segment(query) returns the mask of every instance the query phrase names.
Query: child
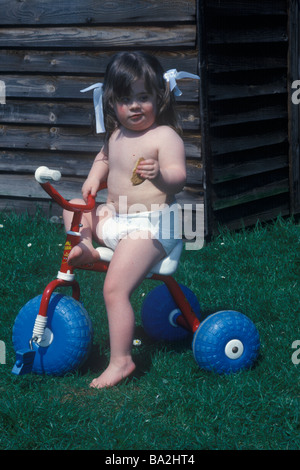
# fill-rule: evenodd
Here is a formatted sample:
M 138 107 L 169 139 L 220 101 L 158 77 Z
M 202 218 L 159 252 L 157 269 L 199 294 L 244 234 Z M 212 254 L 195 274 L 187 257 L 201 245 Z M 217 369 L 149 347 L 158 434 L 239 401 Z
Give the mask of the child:
M 135 288 L 139 285 L 157 262 L 168 254 L 179 240 L 179 228 L 176 224 L 176 206 L 173 196 L 183 188 L 186 178 L 185 155 L 183 141 L 179 135 L 176 115 L 174 109 L 174 98 L 161 66 L 157 59 L 147 54 L 139 52 L 117 53 L 108 64 L 103 85 L 103 107 L 105 119 L 106 133 L 104 146 L 96 157 L 82 189 L 83 198 L 86 202 L 89 193 L 95 197 L 101 182 L 107 180 L 107 204 L 83 216 L 81 231 L 81 242 L 71 250 L 68 260 L 69 264 L 75 266 L 99 261 L 99 254 L 92 244 L 92 239 L 102 245 L 112 248 L 114 252 L 105 280 L 103 292 L 108 317 L 110 340 L 110 361 L 106 370 L 89 385 L 98 388 L 113 386 L 131 374 L 135 368 L 131 353 L 135 321 L 133 310 L 130 303 L 130 297 Z M 175 222 L 166 224 L 170 229 L 170 233 L 161 232 L 162 221 L 169 217 L 171 212 Z M 72 213 L 64 212 L 65 227 L 69 229 Z M 132 180 L 132 172 L 136 165 L 136 174 Z M 141 156 L 144 160 L 136 164 Z M 136 177 L 139 184 L 135 184 Z

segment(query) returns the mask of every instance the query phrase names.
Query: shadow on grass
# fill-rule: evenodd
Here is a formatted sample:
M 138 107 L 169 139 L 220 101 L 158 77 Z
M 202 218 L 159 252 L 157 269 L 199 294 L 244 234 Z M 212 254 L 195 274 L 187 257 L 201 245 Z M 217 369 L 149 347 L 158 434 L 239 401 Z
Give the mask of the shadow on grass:
M 100 344 L 93 344 L 91 348 L 91 350 L 87 358 L 83 364 L 79 369 L 78 371 L 80 375 L 85 375 L 90 372 L 94 373 L 98 373 L 102 370 L 104 370 L 107 365 L 107 357 L 103 354 L 101 354 L 100 349 Z
M 149 337 L 141 326 L 137 326 L 135 330 L 135 338 L 140 339 L 140 345 L 133 347 L 132 353 L 136 368 L 134 372 L 128 380 L 141 378 L 151 370 L 153 361 L 153 356 L 158 351 L 173 351 L 178 354 L 191 349 L 192 337 L 192 333 L 187 339 L 183 340 L 170 342 L 166 341 L 156 341 Z M 107 344 L 103 344 L 96 343 L 92 345 L 91 351 L 87 359 L 78 371 L 81 376 L 87 375 L 88 373 L 99 374 L 107 367 L 109 359 L 107 352 L 109 347 L 108 341 Z

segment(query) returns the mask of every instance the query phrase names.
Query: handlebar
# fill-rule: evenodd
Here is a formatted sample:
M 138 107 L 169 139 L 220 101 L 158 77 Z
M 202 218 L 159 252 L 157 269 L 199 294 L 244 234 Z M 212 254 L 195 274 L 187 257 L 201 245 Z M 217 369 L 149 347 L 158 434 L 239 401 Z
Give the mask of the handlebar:
M 61 177 L 61 173 L 57 170 L 52 170 L 45 166 L 40 166 L 35 172 L 35 179 L 41 184 L 45 183 L 48 181 L 59 181 Z
M 61 173 L 57 170 L 52 170 L 47 167 L 42 166 L 37 169 L 35 173 L 35 178 L 40 184 L 44 190 L 48 193 L 50 197 L 54 200 L 64 209 L 73 212 L 88 212 L 92 211 L 95 206 L 95 197 L 91 195 L 88 196 L 88 200 L 87 204 L 74 204 L 69 202 L 61 196 L 55 188 L 51 185 L 49 181 L 59 181 L 61 177 Z M 100 189 L 104 189 L 106 186 L 106 184 L 102 184 Z

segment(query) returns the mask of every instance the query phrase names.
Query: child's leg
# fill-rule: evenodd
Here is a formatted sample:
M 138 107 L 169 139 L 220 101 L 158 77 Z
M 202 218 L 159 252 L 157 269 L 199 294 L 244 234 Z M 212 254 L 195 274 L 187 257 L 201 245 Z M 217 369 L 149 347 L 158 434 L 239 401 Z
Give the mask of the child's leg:
M 130 303 L 130 297 L 135 288 L 142 282 L 151 269 L 166 253 L 159 242 L 150 238 L 150 236 L 146 239 L 133 239 L 129 237 L 120 241 L 115 251 L 107 273 L 103 292 L 107 311 L 110 337 L 110 362 L 108 368 L 97 378 L 92 381 L 91 386 L 99 388 L 115 385 L 124 378 L 129 376 L 135 368 L 132 358 L 131 353 L 135 321 L 134 313 Z
M 95 229 L 97 222 L 96 209 L 91 212 L 83 214 L 81 222 L 82 226 L 80 229 L 81 237 L 80 243 L 72 249 L 69 255 L 68 259 L 68 263 L 72 266 L 77 266 L 94 262 L 99 261 L 99 253 L 95 249 L 92 243 L 92 239 L 96 239 L 101 244 L 101 240 L 97 239 L 94 227 Z M 69 211 L 63 210 L 63 217 L 66 231 L 70 230 L 71 222 L 73 217 L 73 213 Z M 70 201 L 73 203 L 82 204 L 86 203 L 82 200 L 78 200 L 77 199 Z

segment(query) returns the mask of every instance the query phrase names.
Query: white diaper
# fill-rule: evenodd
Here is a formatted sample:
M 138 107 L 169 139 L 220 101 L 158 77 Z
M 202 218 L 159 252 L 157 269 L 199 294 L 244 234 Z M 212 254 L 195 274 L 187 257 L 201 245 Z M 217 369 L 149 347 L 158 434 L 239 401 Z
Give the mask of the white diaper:
M 116 214 L 105 221 L 102 228 L 102 239 L 106 246 L 115 250 L 120 240 L 126 237 L 135 239 L 140 238 L 146 238 L 150 237 L 159 241 L 168 255 L 181 237 L 181 233 L 179 219 L 179 209 L 178 204 L 174 201 L 170 206 L 164 205 L 162 209 L 155 211 L 127 214 Z

